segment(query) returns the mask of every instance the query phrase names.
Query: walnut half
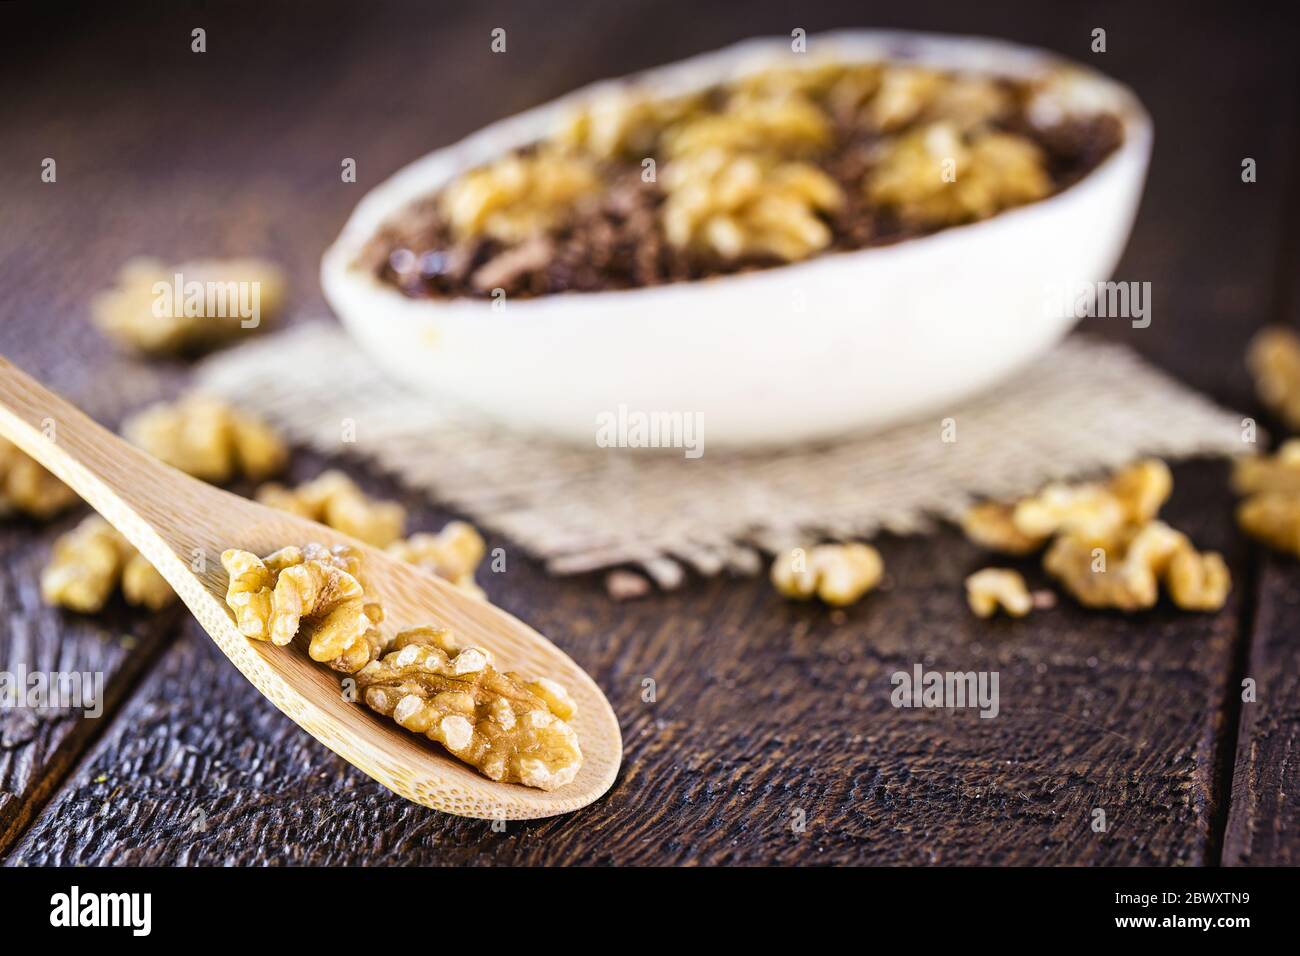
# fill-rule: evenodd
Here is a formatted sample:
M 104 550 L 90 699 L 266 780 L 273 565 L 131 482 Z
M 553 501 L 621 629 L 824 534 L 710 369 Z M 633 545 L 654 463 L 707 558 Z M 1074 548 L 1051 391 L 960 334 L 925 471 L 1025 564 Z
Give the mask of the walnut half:
M 1274 549 L 1300 556 L 1300 439 L 1290 439 L 1282 444 L 1273 456 L 1249 456 L 1238 459 L 1234 467 L 1233 480 L 1234 490 L 1246 496 L 1237 507 L 1237 520 L 1240 527 L 1250 536 Z
M 470 593 L 482 596 L 482 592 L 475 582 L 475 572 L 485 553 L 486 547 L 482 537 L 474 526 L 464 521 L 451 521 L 437 534 L 419 533 L 393 543 L 386 550 L 394 557 L 432 572 Z
M 968 537 L 981 546 L 1007 554 L 1024 555 L 1038 550 L 1054 535 L 1061 533 L 1078 535 L 1086 539 L 1102 541 L 1112 538 L 1123 528 L 1152 520 L 1172 491 L 1172 476 L 1167 466 L 1159 459 L 1144 459 L 1122 468 L 1107 480 L 1075 483 L 1054 482 L 1045 486 L 1036 493 L 1013 502 L 987 502 L 973 506 L 963 515 L 962 525 Z
M 772 565 L 770 577 L 778 592 L 787 597 L 803 600 L 816 596 L 825 603 L 836 606 L 847 606 L 855 603 L 879 584 L 884 572 L 883 560 L 875 547 L 860 543 L 822 545 L 809 549 L 796 548 L 779 555 Z
M 105 334 L 117 342 L 145 354 L 193 353 L 228 343 L 243 332 L 250 332 L 275 321 L 282 309 L 285 296 L 285 279 L 279 267 L 259 259 L 195 260 L 170 266 L 156 259 L 143 257 L 129 260 L 121 267 L 115 286 L 98 294 L 90 304 L 94 321 Z
M 128 604 L 159 610 L 176 599 L 172 589 L 152 565 L 118 532 L 99 515 L 92 514 L 55 542 L 50 561 L 41 573 L 40 584 L 42 599 L 51 606 L 60 606 L 82 613 L 94 613 L 101 610 L 116 588 L 120 587 Z
M 573 781 L 583 758 L 575 731 L 567 722 L 576 711 L 569 693 L 552 681 L 526 682 L 515 674 L 496 671 L 487 652 L 474 647 L 458 648 L 446 629 L 422 627 L 398 633 L 392 651 L 358 671 L 356 677 L 367 705 L 409 730 L 425 735 L 493 780 L 552 790 Z
M 1290 428 L 1300 428 L 1300 336 L 1286 327 L 1271 326 L 1263 329 L 1254 336 L 1248 348 L 1247 363 L 1254 379 L 1257 394 L 1264 405 L 1278 414 Z
M 191 394 L 171 403 L 158 403 L 143 410 L 124 422 L 123 433 L 131 442 L 164 462 L 204 481 L 223 483 L 240 474 L 256 480 L 266 479 L 282 469 L 288 457 L 287 448 L 275 432 L 259 418 L 215 399 Z
M 249 638 L 286 646 L 302 630 L 309 638 L 308 653 L 312 659 L 349 674 L 361 668 L 383 650 L 384 640 L 375 627 L 383 618 L 381 607 L 368 600 L 358 577 L 359 561 L 346 546 L 327 547 L 310 543 L 303 548 L 285 547 L 263 558 L 244 550 L 230 549 L 222 553 L 222 563 L 229 576 L 226 602 L 234 613 L 239 631 Z
M 273 483 L 261 486 L 254 495 L 259 502 L 324 524 L 376 547 L 386 547 L 401 538 L 406 518 L 405 509 L 397 503 L 370 499 L 345 473 L 330 469 L 316 478 L 291 489 Z
M 1230 572 L 1219 553 L 1196 551 L 1187 536 L 1158 520 L 1129 528 L 1110 541 L 1102 542 L 1069 533 L 1058 538 L 1044 556 L 1044 568 L 1059 580 L 1073 597 L 1087 607 L 1132 611 L 1154 607 L 1162 582 L 1176 605 L 1184 610 L 1213 611 L 1223 607 L 1231 586 Z
M 982 618 L 992 617 L 1000 608 L 1011 617 L 1024 617 L 1034 606 L 1034 601 L 1021 575 L 1014 570 L 995 568 L 985 568 L 969 576 L 965 582 L 968 603 L 973 613 Z
M 0 517 L 16 511 L 38 519 L 49 519 L 78 500 L 76 494 L 36 462 L 7 440 L 0 437 Z

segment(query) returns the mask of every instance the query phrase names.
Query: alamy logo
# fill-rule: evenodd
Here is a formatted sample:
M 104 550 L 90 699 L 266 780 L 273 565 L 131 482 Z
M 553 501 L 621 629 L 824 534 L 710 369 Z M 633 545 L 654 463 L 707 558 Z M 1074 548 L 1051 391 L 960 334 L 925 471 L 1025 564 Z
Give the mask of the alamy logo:
M 151 931 L 151 893 L 108 893 L 82 892 L 73 884 L 69 893 L 56 893 L 51 898 L 50 924 L 55 927 L 131 927 L 134 936 L 148 936 Z
M 152 307 L 153 316 L 160 318 L 203 317 L 212 318 L 239 318 L 242 328 L 256 328 L 260 323 L 260 281 L 213 281 L 185 280 L 182 273 L 176 272 L 171 282 L 156 281 L 151 288 L 155 298 Z
M 1052 316 L 1062 315 L 1077 319 L 1090 318 L 1130 318 L 1133 329 L 1150 327 L 1152 298 L 1151 282 L 1126 282 L 1100 281 L 1049 287 L 1045 295 L 1045 310 Z
M 596 418 L 596 445 L 603 448 L 682 448 L 687 459 L 696 459 L 704 453 L 703 418 L 702 413 L 631 410 L 626 404 L 620 404 L 616 411 L 601 411 Z
M 87 718 L 97 718 L 103 714 L 103 688 L 104 676 L 102 672 L 28 671 L 21 665 L 17 671 L 0 671 L 0 708 L 16 708 L 81 710 Z
M 895 689 L 891 695 L 891 702 L 895 708 L 923 707 L 928 708 L 958 708 L 979 707 L 981 718 L 995 718 L 999 711 L 999 672 L 949 672 L 925 671 L 918 662 L 912 672 L 898 671 L 890 677 Z

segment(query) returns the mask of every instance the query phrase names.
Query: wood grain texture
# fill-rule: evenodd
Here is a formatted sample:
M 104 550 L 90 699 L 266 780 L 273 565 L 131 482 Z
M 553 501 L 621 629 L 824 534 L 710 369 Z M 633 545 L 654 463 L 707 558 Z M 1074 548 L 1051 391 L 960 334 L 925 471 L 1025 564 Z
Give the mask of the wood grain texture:
M 144 617 L 115 598 L 101 615 L 92 618 L 42 606 L 37 580 L 52 538 L 81 517 L 79 512 L 45 527 L 23 522 L 0 529 L 0 607 L 3 611 L 4 638 L 0 638 L 0 671 L 12 675 L 74 671 L 97 676 L 103 689 L 91 709 L 62 706 L 13 706 L 11 699 L 0 710 L 0 847 L 10 845 L 87 746 L 110 721 L 125 694 L 145 667 L 155 658 L 179 620 L 175 610 Z
M 1300 837 L 1292 815 L 1295 694 L 1285 682 L 1261 680 L 1260 711 L 1245 710 L 1240 746 L 1231 701 L 1240 668 L 1282 675 L 1292 667 L 1288 595 L 1300 588 L 1300 569 L 1285 561 L 1264 567 L 1256 592 L 1246 546 L 1232 529 L 1222 466 L 1179 467 L 1171 517 L 1203 546 L 1227 549 L 1239 586 L 1228 609 L 1208 618 L 1162 609 L 1135 617 L 1084 613 L 1068 602 L 1021 622 L 976 623 L 963 606 L 959 583 L 984 560 L 955 533 L 882 543 L 893 587 L 844 614 L 778 601 L 762 581 L 692 581 L 680 592 L 612 605 L 597 579 L 553 580 L 512 550 L 505 575 L 480 575 L 492 599 L 554 638 L 609 693 L 626 741 L 624 770 L 606 798 L 561 820 L 509 824 L 505 831 L 409 806 L 323 750 L 258 695 L 190 622 L 8 856 L 11 863 L 1064 863 L 1209 863 L 1294 861 Z M 1123 341 L 1223 401 L 1247 405 L 1250 386 L 1238 358 L 1251 330 L 1275 316 L 1278 267 L 1288 267 L 1288 178 L 1300 167 L 1293 130 L 1272 118 L 1296 114 L 1295 68 L 1281 21 L 1265 10 L 1235 6 L 1172 12 L 1115 2 L 1071 10 L 1028 1 L 989 6 L 922 1 L 868 12 L 852 2 L 739 5 L 635 4 L 382 6 L 314 8 L 310 17 L 240 5 L 77 22 L 25 10 L 0 78 L 25 94 L 0 100 L 0 186 L 8 228 L 0 233 L 0 278 L 7 292 L 0 348 L 107 420 L 184 379 L 183 364 L 148 365 L 115 354 L 83 324 L 85 299 L 133 252 L 271 255 L 291 270 L 296 320 L 321 312 L 315 263 L 361 191 L 410 159 L 493 120 L 593 79 L 680 58 L 748 35 L 845 26 L 894 26 L 999 35 L 1085 58 L 1091 29 L 1106 27 L 1110 48 L 1097 65 L 1139 90 L 1158 128 L 1149 189 L 1118 278 L 1153 282 L 1156 309 L 1149 330 L 1096 319 L 1087 329 Z M 890 707 L 888 674 L 918 662 L 935 669 L 998 669 L 1003 708 L 998 718 Z M 42 544 L 18 527 L 5 532 L 16 575 Z M 187 53 L 191 21 L 209 27 L 207 60 Z M 510 54 L 490 57 L 486 31 L 499 24 L 510 30 Z M 58 187 L 38 185 L 39 159 L 59 156 Z M 436 528 L 448 516 L 412 500 L 417 527 Z M 1262 174 L 1254 189 L 1239 183 L 1241 157 L 1256 157 Z M 63 771 L 34 753 L 32 777 L 57 782 Z M 341 157 L 357 158 L 361 183 L 338 183 Z M 76 624 L 63 622 L 57 635 L 82 656 Z M 1249 650 L 1240 609 L 1258 603 Z M 297 474 L 311 475 L 324 463 L 299 455 Z M 1106 811 L 1108 832 L 1091 830 L 1092 810 Z M 644 679 L 656 681 L 657 701 L 642 702 Z M 376 476 L 359 475 L 373 491 L 394 491 Z
M 1300 784 L 1295 773 L 1300 756 L 1300 613 L 1300 565 L 1293 559 L 1270 553 L 1260 557 L 1259 583 L 1242 674 L 1255 682 L 1255 700 L 1237 703 L 1240 715 L 1232 780 L 1233 801 L 1226 823 L 1222 860 L 1225 865 L 1300 865 Z M 1295 328 L 1300 324 L 1300 273 L 1295 267 L 1300 258 L 1300 175 L 1292 179 L 1286 203 L 1289 227 L 1278 253 L 1274 303 L 1270 313 L 1277 321 Z M 1284 427 L 1276 421 L 1270 423 L 1275 436 L 1285 435 Z M 1292 125 L 1293 140 L 1300 135 Z
M 1212 822 L 1218 712 L 1233 647 L 1235 604 L 1216 616 L 1186 616 L 1168 608 L 1133 617 L 1080 613 L 1068 604 L 1023 621 L 978 622 L 965 610 L 960 581 L 985 558 L 965 543 L 916 539 L 884 543 L 892 586 L 844 614 L 778 600 L 763 582 L 718 580 L 635 604 L 611 605 L 595 579 L 556 584 L 531 563 L 511 557 L 504 575 L 479 575 L 490 596 L 510 610 L 524 611 L 604 687 L 623 723 L 625 770 L 606 798 L 559 821 L 508 825 L 506 832 L 404 806 L 305 740 L 191 635 L 178 643 L 51 809 L 14 851 L 23 862 L 590 863 L 942 862 L 1205 863 Z M 1002 713 L 989 721 L 968 712 L 894 709 L 889 675 L 919 663 L 937 670 L 998 670 Z M 1211 547 L 1227 537 L 1196 518 L 1197 504 L 1222 487 L 1221 466 L 1181 468 L 1173 517 Z M 97 815 L 115 793 L 145 819 L 171 821 L 159 829 L 126 812 Z M 186 741 L 201 741 L 182 775 L 168 765 Z M 1090 826 L 1095 808 L 1105 810 L 1110 829 L 1099 835 Z M 189 829 L 195 806 L 207 814 L 207 832 Z M 655 702 L 642 700 L 645 679 L 655 681 Z
M 1300 641 L 1300 576 L 1294 561 L 1271 556 L 1264 560 L 1250 654 L 1244 675 L 1255 682 L 1255 701 L 1242 701 L 1235 767 L 1232 784 L 1234 797 L 1224 838 L 1223 863 L 1227 865 L 1300 865 L 1300 803 L 1297 799 L 1296 768 L 1300 760 Z

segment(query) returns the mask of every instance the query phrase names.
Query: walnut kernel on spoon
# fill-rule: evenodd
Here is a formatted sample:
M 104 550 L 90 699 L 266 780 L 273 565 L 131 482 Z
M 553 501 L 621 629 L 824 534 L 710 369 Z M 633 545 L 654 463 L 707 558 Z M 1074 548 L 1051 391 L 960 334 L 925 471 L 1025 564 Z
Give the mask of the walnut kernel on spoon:
M 354 674 L 366 704 L 409 730 L 428 737 L 493 780 L 552 790 L 572 782 L 583 761 L 577 735 L 566 721 L 576 714 L 576 703 L 562 686 L 545 678 L 527 683 L 514 674 L 496 671 L 487 652 L 475 647 L 458 648 L 448 629 L 424 626 L 401 631 L 391 643 L 377 628 L 384 616 L 380 604 L 367 596 L 360 579 L 360 559 L 349 547 L 310 545 L 280 549 L 263 559 L 242 550 L 228 549 L 221 557 L 230 579 L 226 598 L 243 635 L 281 645 L 289 644 L 300 632 L 308 637 L 308 656 L 346 674 Z

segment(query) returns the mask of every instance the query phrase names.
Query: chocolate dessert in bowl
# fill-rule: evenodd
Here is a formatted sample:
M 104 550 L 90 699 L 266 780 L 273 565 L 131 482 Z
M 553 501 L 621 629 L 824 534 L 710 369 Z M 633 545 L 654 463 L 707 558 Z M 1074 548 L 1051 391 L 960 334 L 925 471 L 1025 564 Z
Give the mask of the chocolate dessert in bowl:
M 602 82 L 485 129 L 411 164 L 364 197 L 322 262 L 325 295 L 352 334 L 391 374 L 418 390 L 455 400 L 505 424 L 592 444 L 600 417 L 620 408 L 700 415 L 711 443 L 745 447 L 806 441 L 942 410 L 1040 356 L 1073 325 L 1060 292 L 1108 278 L 1122 250 L 1139 200 L 1152 141 L 1150 119 L 1124 86 L 1046 53 L 991 40 L 886 32 L 848 32 L 809 37 L 806 53 L 795 53 L 788 39 L 757 40 L 617 81 Z

